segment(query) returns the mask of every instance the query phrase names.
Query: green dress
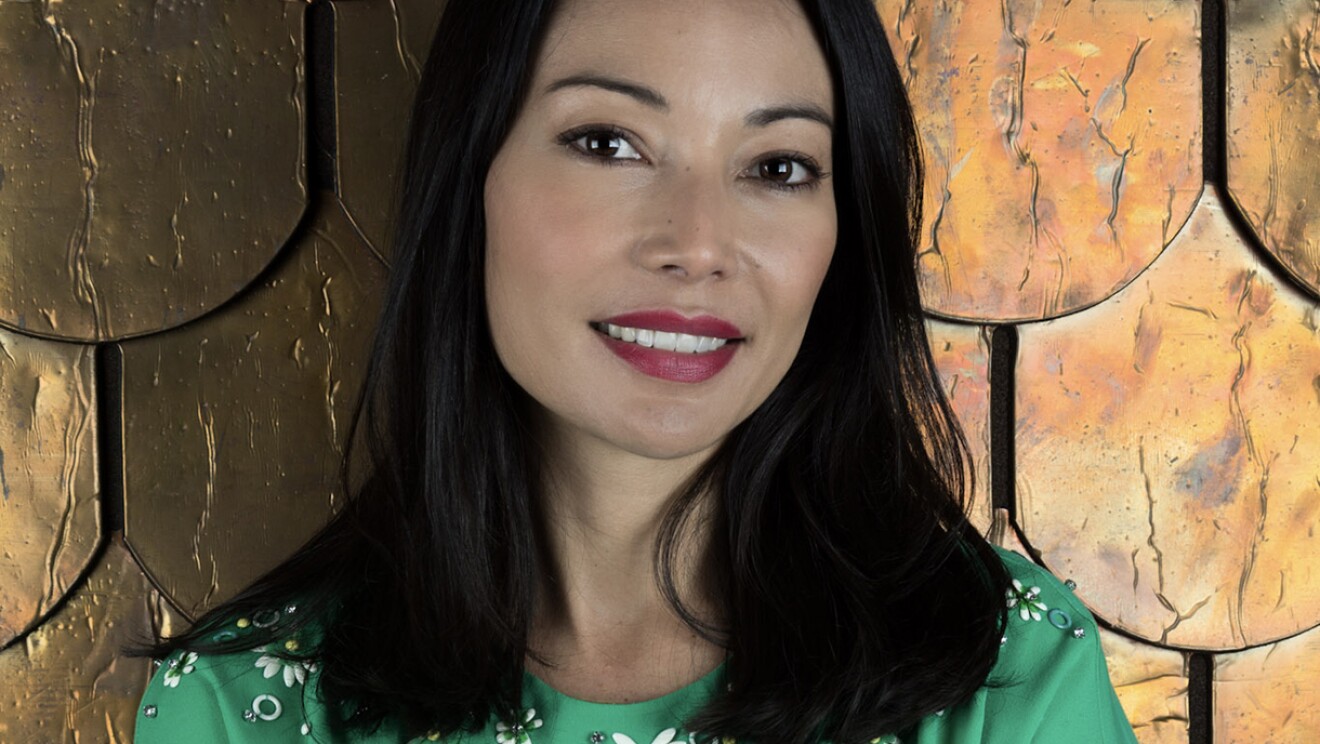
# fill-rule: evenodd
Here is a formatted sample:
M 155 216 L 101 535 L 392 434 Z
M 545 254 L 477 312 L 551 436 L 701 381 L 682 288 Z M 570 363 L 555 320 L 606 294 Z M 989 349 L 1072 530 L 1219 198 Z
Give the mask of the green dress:
M 1093 618 L 1065 585 L 1039 567 L 1013 552 L 998 550 L 1015 582 L 1006 594 L 1010 621 L 991 678 L 1018 679 L 1018 685 L 981 688 L 959 706 L 927 716 L 911 737 L 882 736 L 874 741 L 885 744 L 1044 743 L 1128 744 L 1136 741 L 1109 679 Z M 331 738 L 327 708 L 316 695 L 317 667 L 307 662 L 285 661 L 264 649 L 209 656 L 182 651 L 165 660 L 146 689 L 136 717 L 137 744 L 284 742 L 352 742 L 356 744 L 421 744 L 442 739 L 437 734 L 410 735 L 387 723 L 369 737 Z M 524 678 L 522 713 L 513 720 L 493 720 L 479 733 L 444 740 L 488 744 L 686 744 L 693 734 L 682 723 L 723 686 L 723 664 L 695 682 L 662 697 L 631 704 L 594 703 L 566 696 L 529 673 Z M 278 617 L 278 610 L 239 619 L 224 633 L 243 634 Z

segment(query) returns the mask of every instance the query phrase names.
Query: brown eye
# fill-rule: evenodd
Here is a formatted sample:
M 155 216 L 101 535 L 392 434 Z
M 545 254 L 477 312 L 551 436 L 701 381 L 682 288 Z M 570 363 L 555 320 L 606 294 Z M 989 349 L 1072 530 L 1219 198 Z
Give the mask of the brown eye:
M 775 188 L 791 190 L 812 187 L 824 175 L 812 161 L 803 157 L 782 155 L 768 158 L 760 162 L 757 167 L 757 177 Z
M 622 139 L 615 136 L 600 134 L 590 134 L 583 137 L 585 143 L 585 149 L 594 154 L 606 157 L 612 157 L 618 152 L 622 145 Z
M 761 173 L 761 177 L 772 181 L 786 182 L 793 176 L 793 161 L 786 158 L 776 158 L 762 162 L 760 167 Z
M 632 145 L 627 137 L 620 132 L 597 128 L 595 129 L 583 129 L 570 132 L 563 136 L 561 141 L 584 155 L 603 161 L 641 160 L 641 156 Z

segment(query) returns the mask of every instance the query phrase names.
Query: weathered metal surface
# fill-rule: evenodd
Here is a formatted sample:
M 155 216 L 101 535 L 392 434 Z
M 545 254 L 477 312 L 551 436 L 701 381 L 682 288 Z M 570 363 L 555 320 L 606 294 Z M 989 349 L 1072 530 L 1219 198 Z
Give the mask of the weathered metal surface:
M 86 581 L 50 619 L 19 642 L 0 652 L 0 706 L 5 712 L 0 717 L 0 741 L 51 744 L 77 744 L 81 742 L 131 742 L 137 700 L 151 672 L 150 660 L 120 656 L 120 646 L 135 640 L 151 640 L 153 629 L 152 588 L 118 540 L 111 542 Z
M 1237 0 L 1227 3 L 1227 171 L 1229 192 L 1262 243 L 1298 281 L 1320 296 L 1320 179 L 1317 175 L 1317 156 L 1320 146 L 1320 44 L 1320 4 L 1312 0 Z
M 304 240 L 294 244 L 259 286 L 224 311 L 173 331 L 123 343 L 126 531 L 128 543 L 154 581 L 181 610 L 191 615 L 227 598 L 291 552 L 323 524 L 340 497 L 335 471 L 362 376 L 386 270 L 356 237 L 349 220 L 331 194 L 326 196 L 326 212 L 317 216 Z
M 1108 620 L 1139 637 L 1182 648 L 1234 649 L 1274 640 L 1320 623 L 1320 572 L 1313 558 L 1320 546 L 1314 527 L 1320 498 L 1320 306 L 1284 282 L 1238 237 L 1215 193 L 1208 189 L 1187 228 L 1140 278 L 1104 304 L 1067 317 L 1021 328 L 1017 384 L 1018 518 L 1028 539 L 1055 572 L 1076 576 L 1081 597 Z
M 303 3 L 182 0 L 168 3 L 0 2 L 0 186 L 0 323 L 40 336 L 77 340 L 122 338 L 177 326 L 227 301 L 270 261 L 298 222 L 307 202 L 304 161 Z
M 92 347 L 31 338 L 0 329 L 0 402 L 4 402 L 0 423 L 0 560 L 0 647 L 33 626 L 58 603 L 78 576 L 87 569 L 100 536 L 97 471 L 97 440 Z
M 1187 744 L 1189 715 L 1188 706 L 1188 683 L 1185 658 L 1181 652 L 1141 643 L 1101 627 L 1100 638 L 1111 680 L 1125 713 L 1141 744 Z
M 1268 742 L 1272 744 L 1312 744 L 1320 740 L 1320 677 L 1320 631 L 1313 629 L 1302 635 L 1264 646 L 1215 657 L 1213 677 L 1213 729 L 1216 742 Z
M 1198 3 L 1173 0 L 1073 3 L 1068 0 L 972 0 L 947 4 L 920 0 L 879 0 L 877 6 L 904 74 L 918 118 L 927 162 L 925 238 L 918 261 L 927 309 L 939 316 L 997 321 L 1054 317 L 1102 301 L 1144 269 L 1186 221 L 1201 187 L 1201 99 Z
M 397 0 L 393 2 L 333 2 L 336 34 L 335 61 L 335 88 L 339 137 L 338 160 L 339 192 L 353 221 L 377 252 L 389 256 L 394 191 L 410 106 L 444 3 L 427 0 Z
M 982 326 L 957 324 L 928 319 L 926 326 L 932 352 L 946 393 L 963 429 L 972 458 L 974 481 L 968 495 L 966 510 L 973 524 L 984 533 L 991 526 L 989 417 L 990 409 L 989 364 L 990 352 L 989 329 Z

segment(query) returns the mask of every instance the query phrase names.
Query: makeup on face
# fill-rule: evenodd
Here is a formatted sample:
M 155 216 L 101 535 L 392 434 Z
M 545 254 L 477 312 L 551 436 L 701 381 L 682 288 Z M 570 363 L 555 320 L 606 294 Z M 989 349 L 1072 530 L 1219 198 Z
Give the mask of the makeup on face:
M 730 322 L 711 315 L 704 315 L 688 318 L 672 310 L 632 311 L 590 324 L 607 348 L 638 371 L 649 376 L 680 383 L 700 383 L 713 377 L 726 367 L 745 339 L 740 329 Z

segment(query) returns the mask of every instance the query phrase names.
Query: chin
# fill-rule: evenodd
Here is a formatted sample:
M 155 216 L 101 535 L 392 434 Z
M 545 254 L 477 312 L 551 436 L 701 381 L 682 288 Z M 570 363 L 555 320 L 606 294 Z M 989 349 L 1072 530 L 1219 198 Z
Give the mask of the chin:
M 638 456 L 659 460 L 675 460 L 700 454 L 716 447 L 729 433 L 728 429 L 706 425 L 698 426 L 631 430 L 615 438 L 609 437 L 617 447 Z

